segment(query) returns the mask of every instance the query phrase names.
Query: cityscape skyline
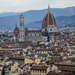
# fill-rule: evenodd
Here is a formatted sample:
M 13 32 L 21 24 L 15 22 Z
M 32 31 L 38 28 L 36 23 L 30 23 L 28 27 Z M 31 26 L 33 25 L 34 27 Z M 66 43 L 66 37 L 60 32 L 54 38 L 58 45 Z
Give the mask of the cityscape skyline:
M 24 13 L 26 12 L 18 13 L 5 13 L 0 14 L 0 51 L 0 75 L 75 75 L 75 7 L 63 8 L 57 9 L 55 8 L 50 10 L 51 6 L 52 7 L 51 3 L 49 7 L 47 4 L 48 8 L 44 10 L 41 10 L 31 11 Z M 44 8 L 43 6 L 39 5 L 38 5 L 40 3 L 36 1 L 35 3 L 34 2 L 33 3 L 35 7 L 33 8 L 37 8 L 37 5 L 39 9 Z M 41 3 L 43 0 L 39 0 L 42 1 L 40 2 L 41 4 L 45 6 L 44 3 Z M 11 2 L 8 2 L 9 6 L 9 8 L 11 8 L 10 5 Z M 6 14 L 6 16 L 2 16 L 5 14 Z M 16 4 L 15 2 L 14 7 Z M 60 4 L 60 1 L 58 0 L 59 2 Z M 6 8 L 8 9 L 7 11 L 10 9 Z M 18 0 L 13 0 L 16 1 Z M 62 3 L 63 5 L 63 2 Z M 13 10 L 13 7 L 12 8 Z M 35 29 L 36 28 L 38 29 Z

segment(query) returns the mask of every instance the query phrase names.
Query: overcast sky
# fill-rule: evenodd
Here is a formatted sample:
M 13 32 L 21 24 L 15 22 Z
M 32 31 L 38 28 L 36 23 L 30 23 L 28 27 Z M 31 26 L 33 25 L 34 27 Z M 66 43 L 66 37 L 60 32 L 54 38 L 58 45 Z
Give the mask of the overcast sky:
M 0 13 L 3 12 L 19 12 L 31 10 L 36 10 L 45 9 L 49 6 L 47 5 L 49 4 L 51 8 L 61 8 L 68 7 L 75 6 L 75 0 L 0 0 Z

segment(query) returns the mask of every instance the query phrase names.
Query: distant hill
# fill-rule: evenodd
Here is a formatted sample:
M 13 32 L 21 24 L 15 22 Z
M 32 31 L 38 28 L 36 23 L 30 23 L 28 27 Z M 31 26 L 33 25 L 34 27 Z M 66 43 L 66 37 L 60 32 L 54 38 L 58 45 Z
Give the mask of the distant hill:
M 0 29 L 9 30 L 13 30 L 15 28 L 16 24 L 19 26 L 19 15 L 21 14 L 25 15 L 24 16 L 25 25 L 24 23 L 25 27 L 32 28 L 37 28 L 37 29 L 41 28 L 42 22 L 43 19 L 48 10 L 46 9 L 44 10 L 33 10 L 25 12 L 17 13 L 19 12 L 15 13 L 16 12 L 12 13 L 14 12 L 6 13 L 1 13 L 0 16 Z M 57 25 L 58 27 L 69 26 L 75 26 L 75 7 L 71 7 L 67 8 L 53 8 L 50 10 L 55 17 L 56 19 Z
M 71 15 L 73 16 L 61 16 L 56 18 L 56 20 L 58 27 L 75 27 L 75 15 Z
M 75 15 L 73 16 L 64 16 L 56 17 L 57 26 L 58 28 L 67 27 L 75 27 Z M 26 25 L 30 27 L 28 28 L 32 27 L 30 28 L 36 28 L 34 27 L 39 28 L 41 28 L 42 23 L 42 19 L 41 21 L 38 21 L 32 22 Z

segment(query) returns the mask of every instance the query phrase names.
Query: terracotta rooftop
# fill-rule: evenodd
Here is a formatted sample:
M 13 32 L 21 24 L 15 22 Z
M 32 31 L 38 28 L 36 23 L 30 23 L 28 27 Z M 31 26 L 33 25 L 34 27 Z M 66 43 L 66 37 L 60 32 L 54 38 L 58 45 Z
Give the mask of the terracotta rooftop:
M 28 32 L 41 32 L 41 30 L 28 30 Z
M 14 33 L 14 34 L 16 37 L 19 33 L 19 28 L 16 26 L 13 33 Z
M 46 75 L 71 75 L 71 73 L 69 72 L 57 72 L 59 73 L 54 72 L 50 72 Z
M 15 59 L 20 60 L 24 60 L 24 57 L 22 56 L 17 56 L 13 57 L 9 57 L 9 59 Z
M 47 70 L 48 67 L 43 65 L 36 65 L 32 66 L 31 70 Z
M 44 18 L 43 20 L 42 27 L 43 28 L 47 27 L 47 25 L 55 25 L 56 27 L 56 21 L 53 15 L 51 14 L 50 9 L 48 6 L 48 12 Z

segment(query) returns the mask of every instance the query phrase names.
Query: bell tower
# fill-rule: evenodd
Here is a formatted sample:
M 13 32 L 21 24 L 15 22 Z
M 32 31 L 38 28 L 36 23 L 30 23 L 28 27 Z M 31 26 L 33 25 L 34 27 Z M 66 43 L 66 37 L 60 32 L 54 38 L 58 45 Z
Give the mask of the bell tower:
M 19 38 L 20 36 L 19 41 L 20 42 L 24 42 L 25 41 L 25 37 L 24 28 L 24 16 L 22 15 L 20 15 L 20 33 Z

